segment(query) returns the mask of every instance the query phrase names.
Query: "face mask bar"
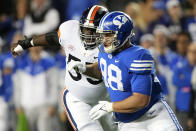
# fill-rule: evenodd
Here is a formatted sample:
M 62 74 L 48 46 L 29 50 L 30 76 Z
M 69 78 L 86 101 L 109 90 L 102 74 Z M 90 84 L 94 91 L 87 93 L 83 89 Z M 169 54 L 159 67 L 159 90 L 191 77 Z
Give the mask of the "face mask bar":
M 102 31 L 104 30 L 97 29 L 97 32 L 100 33 L 100 36 L 97 43 L 102 44 L 103 44 L 104 34 L 109 34 L 110 33 L 115 34 L 111 43 L 112 43 L 111 46 L 110 46 L 106 48 L 104 46 L 104 51 L 107 53 L 111 53 L 116 51 L 118 49 L 123 46 L 125 42 L 126 42 L 131 38 L 135 36 L 133 35 L 135 35 L 133 31 L 131 31 L 131 33 L 121 45 L 120 40 L 117 39 L 118 32 L 116 31 L 110 31 L 106 30 L 108 31 Z
M 108 53 L 111 53 L 116 50 L 116 46 L 117 48 L 120 43 L 119 39 L 118 41 L 117 38 L 117 32 L 113 31 L 108 31 L 98 30 L 96 31 L 100 33 L 100 38 L 99 36 L 98 42 L 99 44 L 103 44 L 104 36 L 104 35 L 109 34 L 114 34 L 113 38 L 110 38 L 112 39 L 108 41 L 111 41 L 111 45 L 110 46 L 106 48 L 107 47 L 104 47 L 104 51 Z
M 97 33 L 96 32 L 96 28 L 92 28 L 81 26 L 80 27 L 80 37 L 84 45 L 85 49 L 93 49 L 98 45 L 97 42 L 97 38 L 101 36 Z

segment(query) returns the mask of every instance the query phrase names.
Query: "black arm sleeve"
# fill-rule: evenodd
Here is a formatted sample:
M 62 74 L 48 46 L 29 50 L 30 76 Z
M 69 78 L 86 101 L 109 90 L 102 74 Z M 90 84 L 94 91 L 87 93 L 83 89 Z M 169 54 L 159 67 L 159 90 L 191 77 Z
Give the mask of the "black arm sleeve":
M 46 33 L 45 38 L 48 43 L 50 46 L 54 46 L 59 45 L 60 47 L 60 44 L 58 38 L 58 34 L 55 30 L 55 32 Z

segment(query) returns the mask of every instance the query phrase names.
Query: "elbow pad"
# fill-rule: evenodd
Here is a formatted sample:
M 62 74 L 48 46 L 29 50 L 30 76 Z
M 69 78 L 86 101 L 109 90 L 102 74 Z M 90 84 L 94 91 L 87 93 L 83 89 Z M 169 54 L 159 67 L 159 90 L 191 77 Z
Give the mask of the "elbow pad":
M 46 41 L 47 41 L 49 45 L 53 46 L 60 45 L 58 38 L 58 36 L 57 32 L 49 32 L 51 33 L 46 33 L 46 37 L 45 35 Z

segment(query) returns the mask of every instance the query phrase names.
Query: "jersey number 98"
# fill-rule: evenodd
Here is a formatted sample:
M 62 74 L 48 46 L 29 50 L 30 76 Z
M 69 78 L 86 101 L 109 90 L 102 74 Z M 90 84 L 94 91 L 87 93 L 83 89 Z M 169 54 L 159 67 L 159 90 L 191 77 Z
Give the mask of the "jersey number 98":
M 105 85 L 113 90 L 117 90 L 124 91 L 123 87 L 122 78 L 122 74 L 120 69 L 116 66 L 112 64 L 108 65 L 107 65 L 106 61 L 102 58 L 100 60 L 100 65 L 102 74 L 104 78 Z

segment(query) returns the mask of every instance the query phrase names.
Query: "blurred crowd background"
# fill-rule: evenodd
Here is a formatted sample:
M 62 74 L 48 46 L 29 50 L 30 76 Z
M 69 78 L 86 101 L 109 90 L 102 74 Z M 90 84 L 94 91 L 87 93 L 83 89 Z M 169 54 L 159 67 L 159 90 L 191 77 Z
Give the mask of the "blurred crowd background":
M 72 129 L 64 112 L 61 103 L 61 92 L 64 86 L 65 64 L 66 57 L 61 48 L 44 48 L 38 47 L 27 50 L 20 56 L 14 59 L 10 53 L 10 44 L 16 42 L 20 39 L 23 39 L 25 34 L 28 37 L 57 30 L 60 24 L 68 20 L 74 19 L 79 20 L 82 13 L 86 8 L 95 4 L 100 4 L 106 6 L 111 11 L 125 11 L 133 20 L 135 25 L 134 30 L 135 35 L 131 40 L 133 44 L 140 45 L 150 50 L 156 62 L 157 75 L 163 87 L 165 98 L 176 114 L 185 131 L 191 130 L 196 131 L 196 105 L 195 103 L 196 99 L 195 95 L 196 89 L 196 0 L 5 0 L 0 2 L 0 131 L 71 131 Z

